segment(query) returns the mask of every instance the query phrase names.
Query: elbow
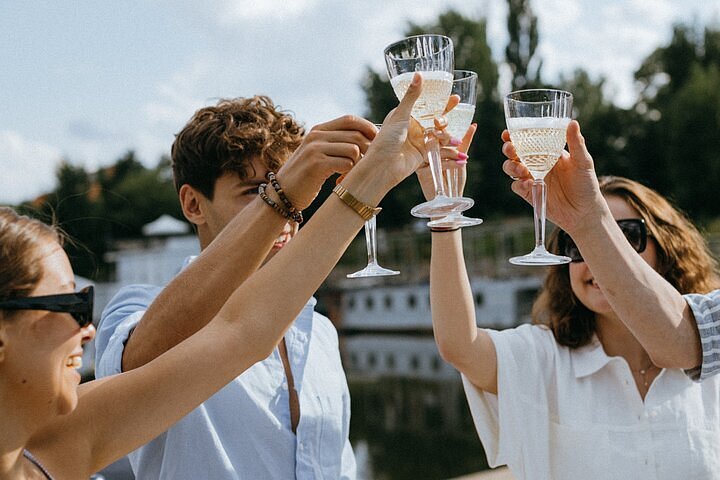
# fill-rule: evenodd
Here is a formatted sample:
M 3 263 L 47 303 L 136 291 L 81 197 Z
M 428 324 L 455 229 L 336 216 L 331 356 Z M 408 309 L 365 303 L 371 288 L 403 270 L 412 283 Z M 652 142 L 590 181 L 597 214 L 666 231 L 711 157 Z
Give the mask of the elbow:
M 450 342 L 441 339 L 436 337 L 436 342 L 438 349 L 439 354 L 442 359 L 446 362 L 450 364 L 454 367 L 459 370 L 462 363 L 462 352 L 463 350 Z

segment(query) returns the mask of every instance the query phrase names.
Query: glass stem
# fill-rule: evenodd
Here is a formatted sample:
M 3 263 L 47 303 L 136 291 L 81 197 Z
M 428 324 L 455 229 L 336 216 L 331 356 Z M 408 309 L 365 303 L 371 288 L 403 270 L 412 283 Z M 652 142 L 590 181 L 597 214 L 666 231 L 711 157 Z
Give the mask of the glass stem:
M 426 147 L 428 152 L 428 160 L 430 167 L 435 189 L 435 196 L 446 196 L 445 192 L 440 154 L 439 143 L 432 130 L 426 130 L 424 135 Z
M 535 251 L 545 251 L 545 234 L 546 212 L 546 185 L 543 179 L 535 179 L 532 188 L 532 198 L 534 214 L 535 232 Z
M 458 173 L 459 172 L 457 168 L 451 168 L 446 170 L 448 190 L 448 195 L 451 197 L 459 197 L 459 187 L 458 189 L 459 184 Z
M 365 229 L 366 243 L 368 255 L 368 264 L 373 265 L 377 263 L 376 254 L 376 249 L 377 245 L 376 240 L 376 218 L 374 215 L 371 219 L 365 222 Z

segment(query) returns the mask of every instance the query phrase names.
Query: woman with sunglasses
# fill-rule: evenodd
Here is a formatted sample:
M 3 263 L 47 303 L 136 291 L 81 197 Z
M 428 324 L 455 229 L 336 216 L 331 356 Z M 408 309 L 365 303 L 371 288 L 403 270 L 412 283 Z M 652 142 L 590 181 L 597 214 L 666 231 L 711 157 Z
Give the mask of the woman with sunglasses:
M 295 317 L 364 224 L 361 212 L 371 211 L 388 190 L 417 168 L 425 159 L 423 133 L 417 122 L 409 122 L 412 105 L 421 92 L 421 80 L 418 74 L 398 108 L 391 113 L 362 160 L 344 177 L 342 184 L 354 197 L 354 203 L 332 194 L 294 240 L 236 290 L 207 327 L 144 366 L 120 375 L 78 385 L 80 377 L 76 370 L 82 354 L 81 344 L 95 336 L 90 319 L 92 308 L 92 291 L 75 293 L 74 275 L 57 231 L 36 220 L 21 216 L 8 208 L 0 208 L 0 419 L 0 479 L 83 479 L 154 438 L 257 361 L 269 356 Z
M 658 367 L 605 294 L 617 287 L 596 278 L 569 234 L 557 231 L 550 237 L 550 250 L 573 258 L 571 264 L 549 267 L 542 291 L 532 310 L 533 324 L 500 331 L 477 328 L 473 299 L 463 260 L 461 238 L 457 232 L 433 232 L 431 276 L 431 300 L 435 336 L 441 355 L 461 372 L 471 412 L 490 466 L 507 464 L 517 479 L 545 479 L 720 478 L 720 379 L 717 375 L 698 384 L 681 369 Z M 694 226 L 660 195 L 634 181 L 613 177 L 596 178 L 590 169 L 587 178 L 594 178 L 603 222 L 615 224 L 612 231 L 619 233 L 622 255 L 636 259 L 660 274 L 676 293 L 707 292 L 720 286 L 707 244 Z M 576 121 L 568 130 L 568 144 L 573 157 L 585 150 Z M 572 168 L 575 161 L 566 154 L 554 168 Z M 612 268 L 615 257 L 607 254 L 604 267 Z M 566 217 L 558 224 L 578 230 Z M 640 303 L 634 308 L 651 309 L 656 306 Z M 589 251 L 587 242 L 581 244 L 582 252 Z M 637 298 L 647 298 L 639 288 Z

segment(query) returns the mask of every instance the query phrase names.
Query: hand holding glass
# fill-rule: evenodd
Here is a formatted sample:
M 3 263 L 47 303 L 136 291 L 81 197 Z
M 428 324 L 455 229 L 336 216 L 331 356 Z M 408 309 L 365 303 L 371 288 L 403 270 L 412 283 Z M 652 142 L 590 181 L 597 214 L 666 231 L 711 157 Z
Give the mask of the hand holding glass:
M 571 118 L 573 95 L 565 91 L 546 89 L 514 91 L 505 96 L 504 105 L 507 125 L 511 140 L 521 162 L 528 168 L 533 178 L 532 198 L 534 213 L 535 237 L 535 249 L 527 255 L 510 258 L 510 262 L 517 265 L 557 265 L 571 262 L 570 258 L 549 253 L 545 247 L 546 189 L 544 178 L 556 163 L 566 142 L 566 130 Z
M 391 83 L 398 100 L 403 98 L 415 73 L 420 72 L 423 78 L 423 90 L 412 110 L 412 115 L 425 130 L 425 141 L 428 147 L 429 162 L 435 189 L 435 197 L 431 200 L 416 206 L 410 211 L 413 216 L 424 218 L 436 217 L 446 215 L 455 210 L 464 211 L 473 205 L 459 198 L 452 199 L 447 196 L 444 186 L 438 140 L 433 133 L 435 116 L 442 115 L 452 90 L 454 55 L 453 45 L 450 38 L 440 35 L 418 35 L 389 45 L 384 52 L 386 64 Z
M 364 227 L 368 257 L 368 263 L 366 267 L 356 272 L 345 275 L 349 278 L 357 278 L 377 276 L 391 276 L 401 274 L 398 271 L 387 269 L 379 265 L 377 259 L 376 221 L 376 217 L 374 215 L 370 220 L 366 221 Z M 380 130 L 381 124 L 375 124 L 376 127 Z
M 445 115 L 448 123 L 447 130 L 451 136 L 459 139 L 464 136 L 471 124 L 475 111 L 477 95 L 477 74 L 471 71 L 463 70 L 454 70 L 454 79 L 451 93 L 460 96 L 460 103 Z M 429 222 L 428 227 L 467 227 L 481 224 L 484 220 L 464 216 L 461 210 L 454 210 L 446 216 Z M 474 205 L 474 200 L 464 197 L 460 197 L 459 190 L 459 168 L 447 168 L 445 172 L 450 198 L 459 198 Z

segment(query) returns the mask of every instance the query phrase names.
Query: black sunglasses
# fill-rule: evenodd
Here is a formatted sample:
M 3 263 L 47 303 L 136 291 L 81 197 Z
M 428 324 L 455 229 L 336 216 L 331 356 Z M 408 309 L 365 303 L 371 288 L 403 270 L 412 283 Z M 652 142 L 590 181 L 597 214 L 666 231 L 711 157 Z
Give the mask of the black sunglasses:
M 641 253 L 646 249 L 648 233 L 644 219 L 621 219 L 616 222 L 626 238 L 636 252 Z M 560 253 L 570 258 L 572 262 L 581 262 L 583 259 L 577 246 L 570 236 L 561 229 L 558 236 L 558 245 Z
M 80 327 L 84 327 L 92 323 L 94 292 L 93 286 L 88 286 L 77 292 L 73 293 L 31 297 L 17 298 L 0 301 L 0 309 L 5 310 L 43 310 L 55 312 L 67 313 L 71 314 Z

